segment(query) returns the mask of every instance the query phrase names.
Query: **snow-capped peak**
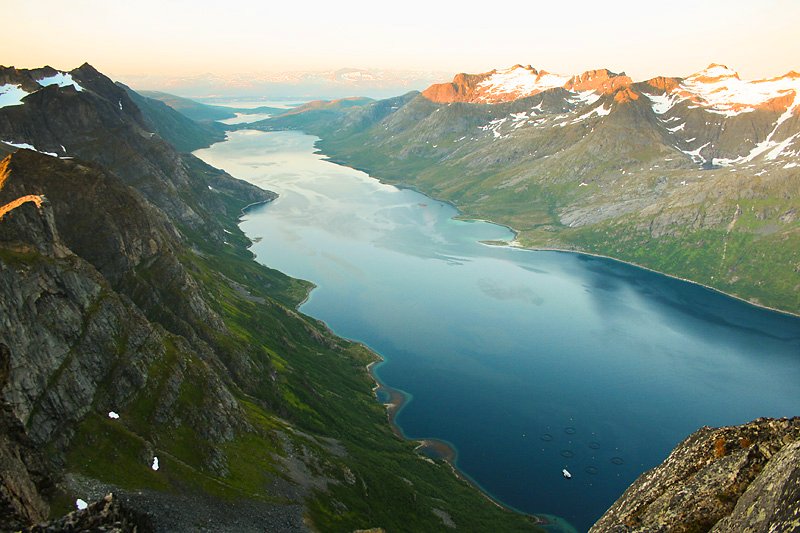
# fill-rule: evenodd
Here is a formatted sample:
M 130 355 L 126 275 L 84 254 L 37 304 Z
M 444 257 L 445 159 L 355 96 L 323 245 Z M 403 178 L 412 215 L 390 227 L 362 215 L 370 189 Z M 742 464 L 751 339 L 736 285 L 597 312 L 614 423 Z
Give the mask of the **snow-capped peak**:
M 493 71 L 490 75 L 478 84 L 476 88 L 482 93 L 481 100 L 488 101 L 505 101 L 534 95 L 538 93 L 553 88 L 563 86 L 571 77 L 536 70 L 530 66 L 516 65 L 507 69 Z
M 732 116 L 751 111 L 773 99 L 786 96 L 796 97 L 800 92 L 800 77 L 788 74 L 782 77 L 765 80 L 741 80 L 736 72 L 722 65 L 711 64 L 708 68 L 685 79 L 673 92 L 681 97 L 689 99 L 711 112 Z
M 739 74 L 734 70 L 724 65 L 712 63 L 704 69 L 686 78 L 687 81 L 702 82 L 706 82 L 723 79 L 724 78 L 732 78 L 739 79 Z

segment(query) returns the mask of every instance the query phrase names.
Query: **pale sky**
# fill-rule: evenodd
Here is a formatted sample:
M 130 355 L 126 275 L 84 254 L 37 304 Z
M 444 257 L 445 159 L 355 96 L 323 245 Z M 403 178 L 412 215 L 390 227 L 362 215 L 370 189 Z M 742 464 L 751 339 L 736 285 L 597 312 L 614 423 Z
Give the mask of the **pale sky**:
M 0 38 L 0 64 L 31 68 L 48 64 L 67 71 L 87 61 L 111 76 L 219 74 L 337 69 L 344 67 L 455 72 L 481 72 L 520 63 L 567 75 L 598 67 L 625 72 L 638 81 L 657 75 L 686 76 L 716 61 L 738 70 L 743 79 L 770 77 L 800 69 L 800 0 L 704 0 L 591 1 L 516 1 L 448 2 L 424 0 L 372 1 L 347 0 L 262 2 L 238 0 L 141 0 L 133 3 L 114 0 L 0 0 L 4 23 Z

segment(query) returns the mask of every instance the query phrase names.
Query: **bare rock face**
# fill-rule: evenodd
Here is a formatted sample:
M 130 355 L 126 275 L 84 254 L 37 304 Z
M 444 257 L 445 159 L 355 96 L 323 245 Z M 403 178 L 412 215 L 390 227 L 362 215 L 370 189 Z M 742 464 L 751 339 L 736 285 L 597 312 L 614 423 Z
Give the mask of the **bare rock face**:
M 458 102 L 469 102 L 475 97 L 474 93 L 479 83 L 488 77 L 491 73 L 477 74 L 470 74 L 460 73 L 456 75 L 451 83 L 433 84 L 421 94 L 433 102 L 441 103 Z
M 800 419 L 762 419 L 740 426 L 700 429 L 678 445 L 662 464 L 640 476 L 591 529 L 591 533 L 610 532 L 683 532 L 795 531 L 800 525 Z
M 712 532 L 725 533 L 734 532 L 753 533 L 765 531 L 795 531 L 800 529 L 800 441 L 795 441 L 785 447 L 770 460 L 760 475 L 747 489 L 737 503 L 732 513 L 727 517 L 721 520 L 712 528 Z
M 633 83 L 632 79 L 623 73 L 619 74 L 614 73 L 606 69 L 589 70 L 580 75 L 573 76 L 570 80 L 564 87 L 571 91 L 585 91 L 589 90 L 596 91 L 603 94 L 613 93 L 623 87 L 627 87 Z
M 210 442 L 230 441 L 240 418 L 235 399 L 209 365 L 200 365 L 189 371 L 187 357 L 200 355 L 220 367 L 208 345 L 194 335 L 189 322 L 221 327 L 221 320 L 206 304 L 173 251 L 179 244 L 171 226 L 132 190 L 107 173 L 86 164 L 66 161 L 24 150 L 0 161 L 0 206 L 31 192 L 45 196 L 41 203 L 26 202 L 5 213 L 0 224 L 0 341 L 5 347 L 9 362 L 1 398 L 13 406 L 13 415 L 28 428 L 26 435 L 36 446 L 49 446 L 52 461 L 57 464 L 72 438 L 75 425 L 94 409 L 102 412 L 126 407 L 145 389 L 155 387 L 149 368 L 168 358 L 171 349 L 180 355 L 168 369 L 164 386 L 160 388 L 153 423 L 168 424 L 182 418 L 175 413 L 181 385 L 189 379 L 202 383 L 211 409 L 197 410 L 182 417 Z M 146 315 L 147 306 L 138 307 L 132 300 L 144 292 L 154 308 L 170 306 L 183 322 L 163 320 L 166 325 L 180 331 L 182 325 L 188 339 L 175 336 Z M 164 266 L 159 271 L 176 283 L 177 291 L 161 291 L 162 285 L 138 283 L 132 272 L 156 261 Z M 224 461 L 207 456 L 206 466 L 216 472 L 225 472 Z M 69 202 L 70 190 L 82 190 L 81 202 Z M 155 242 L 156 256 L 148 249 L 147 241 Z M 174 299 L 191 310 L 168 303 Z M 113 211 L 126 214 L 115 221 Z M 103 244 L 92 248 L 92 239 Z M 122 292 L 133 287 L 129 297 Z
M 43 520 L 49 512 L 49 507 L 43 496 L 52 487 L 46 464 L 28 437 L 24 427 L 15 415 L 10 404 L 6 402 L 0 402 L 0 530 L 17 529 L 28 523 Z M 10 349 L 4 344 L 0 344 L 0 390 L 4 387 L 10 375 Z

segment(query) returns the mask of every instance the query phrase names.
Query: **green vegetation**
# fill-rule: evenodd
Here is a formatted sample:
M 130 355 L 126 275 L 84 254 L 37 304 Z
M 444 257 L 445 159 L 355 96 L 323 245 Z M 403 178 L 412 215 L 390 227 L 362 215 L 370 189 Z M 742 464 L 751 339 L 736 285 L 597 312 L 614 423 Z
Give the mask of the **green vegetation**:
M 180 259 L 202 287 L 208 302 L 224 318 L 228 333 L 210 335 L 233 379 L 229 384 L 236 396 L 237 433 L 219 447 L 196 429 L 202 425 L 192 423 L 206 411 L 205 402 L 219 401 L 208 395 L 212 373 L 198 354 L 188 353 L 181 338 L 169 335 L 161 356 L 149 363 L 146 386 L 120 414 L 119 420 L 92 413 L 80 423 L 67 457 L 67 469 L 129 489 L 145 488 L 175 492 L 198 491 L 225 499 L 255 499 L 275 503 L 289 503 L 291 495 L 276 493 L 270 487 L 290 471 L 301 472 L 288 479 L 304 488 L 310 521 L 321 531 L 351 531 L 359 528 L 382 527 L 389 531 L 441 531 L 444 522 L 432 510 L 445 511 L 461 529 L 477 531 L 529 531 L 536 528 L 533 519 L 498 508 L 468 483 L 456 477 L 447 463 L 429 461 L 414 451 L 415 443 L 403 441 L 391 432 L 384 407 L 375 400 L 371 390 L 374 383 L 365 366 L 377 357 L 360 345 L 336 338 L 320 323 L 292 310 L 308 292 L 310 284 L 290 279 L 253 261 L 233 217 L 222 222 L 232 230 L 231 246 L 218 246 L 187 230 L 193 250 Z M 178 419 L 164 418 L 159 411 L 170 400 Z M 158 456 L 162 467 L 157 472 L 149 468 L 152 455 Z M 178 376 L 182 379 L 177 393 L 170 389 Z

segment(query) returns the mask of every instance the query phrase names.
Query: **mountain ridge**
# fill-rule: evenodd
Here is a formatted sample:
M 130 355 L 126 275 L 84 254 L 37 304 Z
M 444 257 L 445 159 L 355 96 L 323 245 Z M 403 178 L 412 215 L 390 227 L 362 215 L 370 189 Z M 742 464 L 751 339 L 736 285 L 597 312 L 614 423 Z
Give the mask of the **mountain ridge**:
M 531 86 L 534 94 L 495 103 L 437 102 L 423 95 L 377 102 L 327 116 L 303 113 L 290 117 L 277 117 L 245 126 L 257 129 L 300 129 L 320 136 L 319 146 L 332 160 L 362 169 L 387 182 L 414 186 L 426 194 L 454 203 L 465 216 L 500 222 L 518 231 L 519 246 L 580 251 L 612 257 L 706 285 L 760 305 L 794 313 L 800 312 L 800 251 L 796 176 L 800 163 L 800 89 L 796 78 L 784 76 L 761 82 L 742 82 L 717 66 L 710 86 L 685 85 L 683 78 L 658 77 L 642 82 L 607 84 L 599 90 L 571 91 L 563 87 L 570 78 L 562 75 L 556 87 Z M 477 88 L 482 79 L 464 75 L 466 89 L 457 97 L 470 99 L 469 87 Z M 514 67 L 530 80 L 543 79 L 533 67 Z M 762 276 L 768 266 L 772 276 Z

